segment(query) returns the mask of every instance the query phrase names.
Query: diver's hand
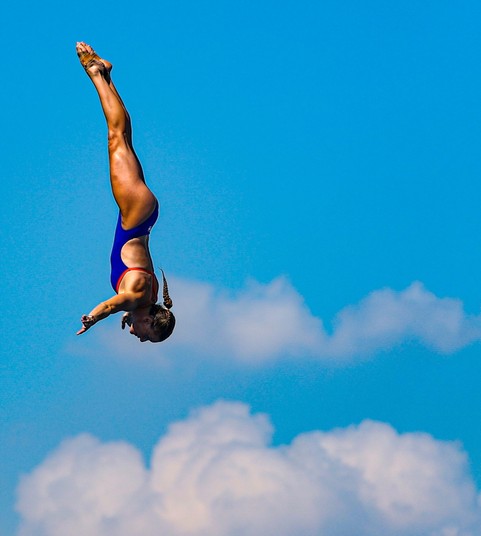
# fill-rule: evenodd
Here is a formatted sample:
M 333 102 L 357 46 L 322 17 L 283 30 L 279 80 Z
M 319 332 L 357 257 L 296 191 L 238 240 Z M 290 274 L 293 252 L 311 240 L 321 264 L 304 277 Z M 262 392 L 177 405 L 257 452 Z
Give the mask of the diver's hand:
M 121 324 L 122 329 L 125 329 L 126 324 L 127 325 L 130 327 L 132 324 L 132 316 L 130 312 L 125 312 L 122 317 Z
M 85 332 L 97 322 L 97 321 L 94 315 L 82 315 L 81 320 L 83 327 L 75 334 L 79 335 L 83 334 Z

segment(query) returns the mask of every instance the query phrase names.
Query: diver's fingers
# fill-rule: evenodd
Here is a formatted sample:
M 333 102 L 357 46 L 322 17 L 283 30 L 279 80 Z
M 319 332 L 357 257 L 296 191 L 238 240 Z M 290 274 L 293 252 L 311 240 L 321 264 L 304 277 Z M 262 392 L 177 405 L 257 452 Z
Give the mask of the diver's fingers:
M 122 329 L 126 329 L 125 328 L 126 323 L 127 325 L 131 326 L 132 322 L 131 320 L 131 316 L 130 312 L 125 312 L 122 317 L 121 324 Z

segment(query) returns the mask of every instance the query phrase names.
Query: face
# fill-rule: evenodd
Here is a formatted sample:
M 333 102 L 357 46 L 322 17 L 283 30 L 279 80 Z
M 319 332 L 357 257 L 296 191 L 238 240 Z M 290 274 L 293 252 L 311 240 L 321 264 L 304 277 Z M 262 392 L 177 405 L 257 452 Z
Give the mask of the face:
M 130 328 L 130 333 L 135 336 L 139 338 L 140 342 L 150 341 L 153 342 L 159 342 L 159 336 L 152 327 L 153 317 L 149 316 L 140 321 L 133 322 Z

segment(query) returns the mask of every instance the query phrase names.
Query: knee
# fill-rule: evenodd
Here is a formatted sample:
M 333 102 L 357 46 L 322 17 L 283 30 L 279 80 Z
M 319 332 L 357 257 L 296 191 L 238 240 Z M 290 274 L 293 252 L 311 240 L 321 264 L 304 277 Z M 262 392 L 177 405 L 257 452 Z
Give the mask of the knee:
M 109 151 L 114 152 L 125 144 L 126 133 L 123 129 L 117 128 L 108 128 L 108 145 Z

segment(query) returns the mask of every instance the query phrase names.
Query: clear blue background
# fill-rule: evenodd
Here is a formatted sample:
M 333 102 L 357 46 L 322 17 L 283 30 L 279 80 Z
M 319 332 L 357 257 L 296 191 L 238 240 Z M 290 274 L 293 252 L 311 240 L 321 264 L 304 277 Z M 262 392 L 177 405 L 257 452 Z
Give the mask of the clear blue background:
M 222 364 L 184 359 L 164 368 L 116 360 L 73 356 L 64 349 L 75 344 L 79 316 L 109 294 L 108 259 L 116 213 L 108 185 L 105 126 L 95 91 L 77 63 L 75 42 L 83 39 L 114 63 L 114 79 L 133 117 L 135 144 L 149 182 L 161 200 L 163 211 L 152 247 L 156 263 L 174 275 L 233 289 L 241 288 L 249 277 L 266 283 L 283 273 L 304 297 L 312 312 L 329 324 L 338 310 L 384 285 L 399 290 L 420 279 L 435 295 L 461 298 L 468 313 L 478 313 L 481 302 L 481 186 L 481 113 L 480 38 L 481 6 L 479 2 L 291 1 L 122 2 L 87 5 L 55 2 L 7 4 L 1 8 L 2 62 L 1 186 L 3 314 L 0 371 L 0 534 L 11 534 L 15 529 L 14 492 L 20 475 L 34 468 L 65 437 L 89 431 L 103 440 L 128 439 L 147 455 L 170 421 L 184 417 L 191 408 L 222 398 L 240 400 L 271 416 L 276 428 L 275 443 L 286 442 L 303 431 L 344 426 L 370 417 L 388 422 L 400 431 L 423 430 L 440 439 L 459 439 L 469 454 L 474 478 L 481 482 L 481 404 L 479 343 L 447 357 L 410 343 L 360 363 L 333 369 L 309 360 L 254 367 L 235 365 L 228 355 Z

